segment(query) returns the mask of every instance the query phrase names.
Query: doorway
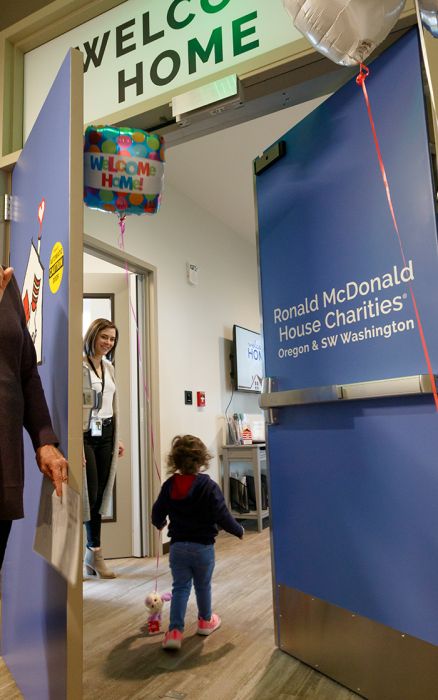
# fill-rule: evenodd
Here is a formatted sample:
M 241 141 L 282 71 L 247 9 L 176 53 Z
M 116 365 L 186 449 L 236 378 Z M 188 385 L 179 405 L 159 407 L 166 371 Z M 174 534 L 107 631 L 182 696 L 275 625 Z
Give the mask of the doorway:
M 130 256 L 114 249 L 105 250 L 102 242 L 89 240 L 84 247 L 84 274 L 83 333 L 95 318 L 104 317 L 114 322 L 119 330 L 119 341 L 114 362 L 118 392 L 119 416 L 119 435 L 125 449 L 124 456 L 119 460 L 109 513 L 102 519 L 102 549 L 106 558 L 144 557 L 151 554 L 151 538 L 148 525 L 153 475 L 150 466 L 153 462 L 151 458 L 152 412 L 148 392 L 150 383 L 151 351 L 150 346 L 152 339 L 150 317 L 151 294 L 147 292 L 154 283 L 154 271 L 138 261 L 127 260 Z

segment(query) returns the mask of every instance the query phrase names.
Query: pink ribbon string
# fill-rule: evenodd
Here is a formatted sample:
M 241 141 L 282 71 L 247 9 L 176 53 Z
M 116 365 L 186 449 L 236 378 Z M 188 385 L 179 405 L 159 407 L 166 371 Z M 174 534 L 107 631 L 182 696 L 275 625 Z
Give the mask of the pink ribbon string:
M 131 299 L 129 284 L 129 271 L 127 259 L 125 259 L 125 275 L 128 291 L 128 295 L 131 313 L 133 318 L 136 330 L 137 347 L 139 368 L 142 381 L 143 390 L 150 413 L 151 407 L 150 395 L 146 379 L 144 363 L 143 362 L 143 355 L 141 346 L 137 315 Z M 119 216 L 119 222 L 120 233 L 118 242 L 119 248 L 126 255 L 125 244 L 125 237 L 126 215 Z M 149 435 L 150 439 L 153 463 L 158 477 L 159 482 L 161 482 L 161 476 L 156 459 L 155 438 L 152 425 L 150 425 Z M 156 574 L 155 587 L 154 591 L 157 592 L 158 582 L 158 573 L 160 557 L 160 546 L 162 534 L 160 530 L 158 533 Z
M 368 67 L 360 63 L 360 70 L 356 80 L 357 84 L 362 88 L 372 132 L 380 169 L 390 212 L 400 249 L 402 260 L 405 267 L 407 263 L 394 209 L 392 201 L 391 193 L 377 134 L 373 117 L 371 106 L 366 87 L 365 82 L 370 72 Z M 438 412 L 438 398 L 435 377 L 433 372 L 428 349 L 418 308 L 412 285 L 409 281 L 409 289 L 417 322 L 418 329 L 432 389 L 436 409 Z

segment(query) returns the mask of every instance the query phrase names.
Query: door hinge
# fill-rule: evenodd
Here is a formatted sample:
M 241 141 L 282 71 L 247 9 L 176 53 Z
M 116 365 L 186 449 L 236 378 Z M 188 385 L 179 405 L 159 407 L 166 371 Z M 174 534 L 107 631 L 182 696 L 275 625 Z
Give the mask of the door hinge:
M 4 194 L 4 200 L 3 217 L 4 221 L 10 221 L 11 219 L 11 195 L 7 194 Z

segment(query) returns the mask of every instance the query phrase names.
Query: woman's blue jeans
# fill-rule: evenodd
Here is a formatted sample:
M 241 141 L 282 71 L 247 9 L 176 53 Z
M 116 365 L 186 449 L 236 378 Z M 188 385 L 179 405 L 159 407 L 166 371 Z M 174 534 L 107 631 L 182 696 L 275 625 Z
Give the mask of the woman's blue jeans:
M 193 580 L 197 603 L 199 616 L 206 620 L 210 620 L 212 615 L 211 604 L 211 581 L 215 563 L 214 544 L 207 545 L 191 542 L 176 542 L 170 545 L 170 564 L 173 580 L 169 630 L 177 629 L 182 632 L 184 628 L 184 620 Z

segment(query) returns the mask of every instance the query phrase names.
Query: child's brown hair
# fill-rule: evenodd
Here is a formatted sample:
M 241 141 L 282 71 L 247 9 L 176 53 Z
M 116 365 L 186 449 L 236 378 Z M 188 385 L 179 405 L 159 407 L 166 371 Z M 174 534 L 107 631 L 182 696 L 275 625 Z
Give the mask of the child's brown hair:
M 191 435 L 178 436 L 173 438 L 169 455 L 167 461 L 168 473 L 171 474 L 178 472 L 185 475 L 192 474 L 197 474 L 203 467 L 207 469 L 212 456 L 208 451 L 206 446 L 198 437 Z

